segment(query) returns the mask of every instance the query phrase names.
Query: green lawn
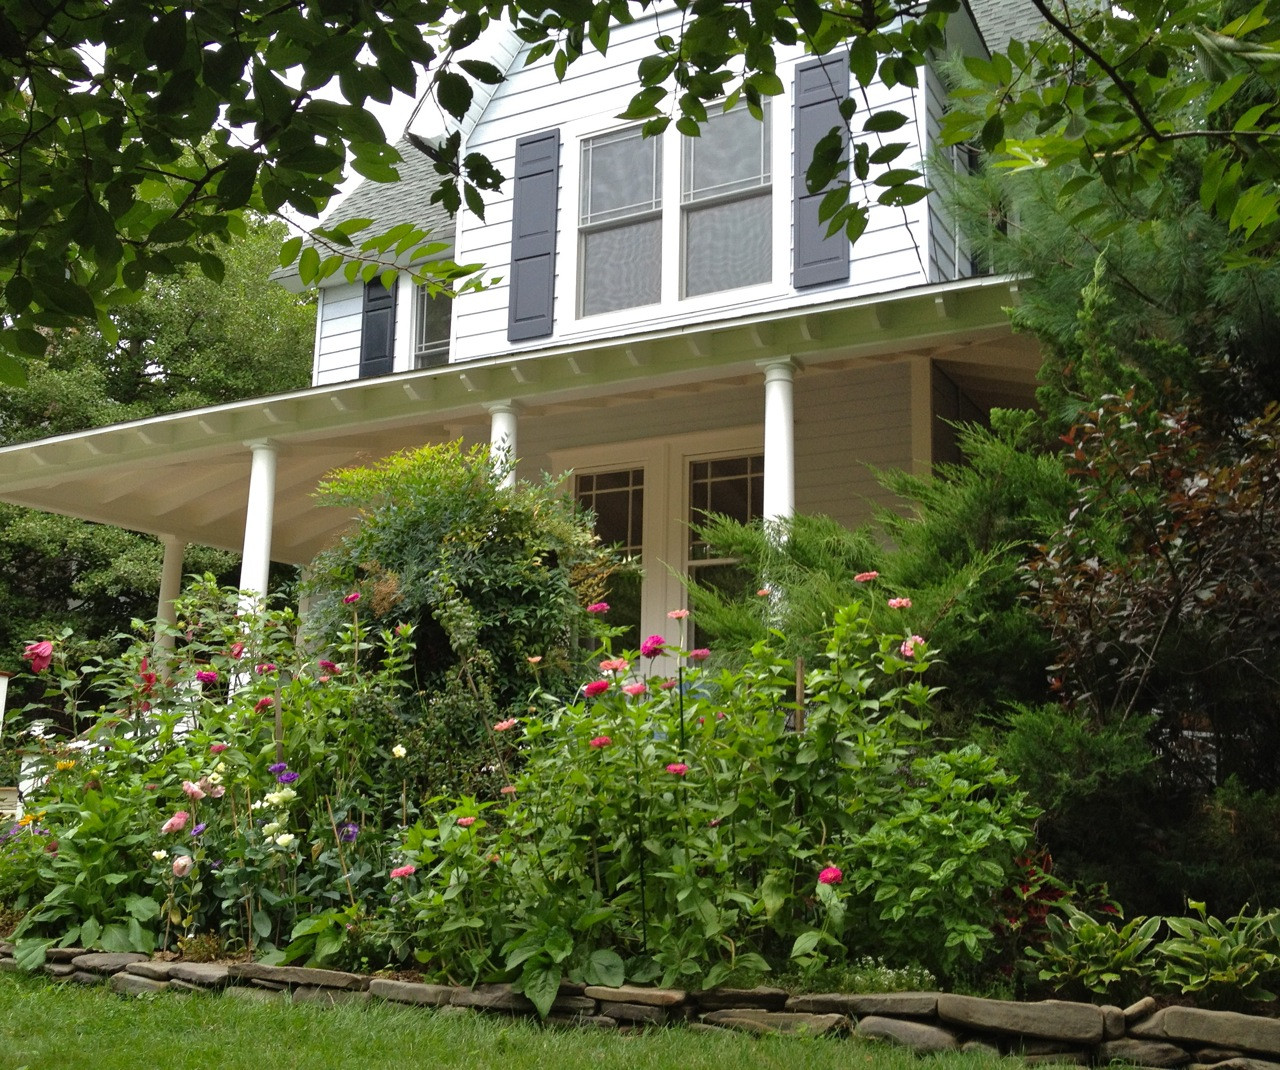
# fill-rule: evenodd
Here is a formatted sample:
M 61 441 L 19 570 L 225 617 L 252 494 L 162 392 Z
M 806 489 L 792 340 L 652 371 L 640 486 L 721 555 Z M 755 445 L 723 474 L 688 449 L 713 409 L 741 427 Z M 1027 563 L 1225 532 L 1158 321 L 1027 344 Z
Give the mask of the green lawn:
M 88 988 L 0 974 L 0 1070 L 300 1070 L 439 1068 L 465 1070 L 640 1070 L 647 1068 L 706 1070 L 991 1070 L 999 1064 L 993 1058 L 963 1055 L 923 1058 L 860 1041 L 695 1033 L 678 1027 L 627 1035 L 602 1032 L 549 1030 L 525 1021 L 482 1016 L 450 1017 L 415 1008 L 376 1003 L 360 1007 L 264 1006 L 210 996 L 120 997 L 103 988 Z

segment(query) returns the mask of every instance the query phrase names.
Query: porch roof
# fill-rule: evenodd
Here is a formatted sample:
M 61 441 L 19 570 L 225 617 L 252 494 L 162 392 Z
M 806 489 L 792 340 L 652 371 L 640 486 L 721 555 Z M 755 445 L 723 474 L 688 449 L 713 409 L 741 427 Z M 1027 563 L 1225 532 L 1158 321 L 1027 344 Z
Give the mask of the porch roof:
M 916 354 L 931 357 L 972 394 L 998 404 L 1013 391 L 1028 395 L 1040 360 L 1034 340 L 1012 334 L 1004 308 L 1018 301 L 1018 281 L 1007 278 L 983 278 L 807 307 L 782 314 L 752 315 L 580 344 L 564 345 L 208 407 L 0 448 L 0 501 L 239 552 L 243 544 L 250 465 L 248 443 L 273 442 L 278 456 L 271 556 L 276 561 L 304 564 L 352 522 L 349 513 L 316 504 L 311 493 L 325 473 L 337 467 L 369 462 L 401 449 L 463 436 L 487 440 L 490 406 L 513 402 L 523 419 L 568 411 L 592 411 L 757 372 L 760 362 L 787 356 L 815 371 Z

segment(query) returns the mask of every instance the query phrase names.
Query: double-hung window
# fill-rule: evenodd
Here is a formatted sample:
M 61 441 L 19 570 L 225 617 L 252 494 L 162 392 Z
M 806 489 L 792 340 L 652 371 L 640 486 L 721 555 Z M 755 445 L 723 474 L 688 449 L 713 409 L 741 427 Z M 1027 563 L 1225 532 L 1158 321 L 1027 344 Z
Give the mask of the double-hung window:
M 643 138 L 640 127 L 632 127 L 585 140 L 582 144 L 582 169 L 580 222 L 580 311 L 585 316 L 659 302 L 661 295 L 662 180 L 662 137 Z
M 753 117 L 745 106 L 711 114 L 701 126 L 701 136 L 680 138 L 678 158 L 663 164 L 663 137 L 644 138 L 637 125 L 582 141 L 579 229 L 579 313 L 587 316 L 764 283 L 772 280 L 772 177 L 769 109 L 766 101 L 763 122 Z M 664 258 L 664 231 L 668 242 L 680 249 Z
M 684 266 L 682 291 L 685 298 L 772 281 L 772 214 L 770 109 L 765 101 L 763 121 L 755 119 L 744 105 L 709 116 L 698 137 L 682 139 L 682 238 Z

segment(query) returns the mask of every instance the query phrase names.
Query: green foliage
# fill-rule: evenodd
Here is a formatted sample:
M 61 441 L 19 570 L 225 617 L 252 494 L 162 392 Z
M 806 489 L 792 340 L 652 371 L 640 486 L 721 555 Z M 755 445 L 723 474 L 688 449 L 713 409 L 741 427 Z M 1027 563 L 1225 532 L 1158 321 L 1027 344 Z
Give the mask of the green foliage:
M 1262 986 L 1274 982 L 1280 971 L 1280 912 L 1275 911 L 1240 914 L 1225 921 L 1206 915 L 1205 903 L 1193 901 L 1188 904 L 1196 916 L 1164 919 L 1174 935 L 1162 942 L 1156 950 L 1161 962 L 1157 974 L 1158 983 L 1186 994 L 1201 993 L 1212 1002 L 1227 1000 L 1273 1000 L 1277 997 Z
M 299 644 L 295 615 L 273 607 L 255 615 L 242 612 L 238 592 L 220 590 L 207 579 L 177 605 L 178 648 L 171 652 L 140 639 L 118 657 L 78 666 L 67 659 L 65 639 L 57 643 L 45 703 L 87 729 L 73 741 L 49 733 L 34 740 L 38 789 L 26 802 L 31 821 L 8 832 L 0 848 L 0 895 L 27 914 L 16 934 L 30 961 L 38 961 L 48 943 L 144 952 L 174 946 L 179 936 L 214 933 L 230 947 L 267 954 L 286 945 L 299 916 L 344 902 L 355 911 L 381 884 L 384 822 L 393 828 L 406 820 L 395 765 L 390 704 L 409 659 L 411 628 L 381 632 L 375 647 L 353 622 L 331 657 L 320 659 Z
M 1145 195 L 1158 196 L 1167 177 L 1183 168 L 1204 210 L 1223 222 L 1244 254 L 1265 259 L 1280 234 L 1280 216 L 1274 182 L 1278 164 L 1270 145 L 1280 127 L 1275 90 L 1280 41 L 1275 34 L 1275 3 L 1249 4 L 1219 0 L 1165 0 L 1152 4 L 1105 5 L 1074 11 L 1068 19 L 1040 6 L 1052 29 L 1036 42 L 1010 44 L 1007 54 L 964 62 L 973 83 L 957 91 L 945 134 L 950 143 L 980 138 L 986 150 L 1001 153 L 1000 165 L 1010 171 L 1055 169 L 1071 178 L 1062 188 L 1063 207 L 1096 184 L 1122 201 Z M 1088 200 L 1075 217 L 1102 237 L 1108 232 L 1092 215 Z
M 190 267 L 149 285 L 113 316 L 112 331 L 96 328 L 52 332 L 48 354 L 28 361 L 28 385 L 23 389 L 0 387 L 0 443 L 8 444 L 257 395 L 300 388 L 309 381 L 314 325 L 314 303 L 267 282 L 283 227 L 253 221 L 241 241 L 227 254 L 224 278 L 218 286 Z M 21 642 L 73 625 L 87 655 L 116 653 L 114 636 L 128 628 L 130 620 L 154 615 L 161 568 L 161 548 L 155 539 L 122 530 L 0 504 L 0 668 L 17 671 Z M 237 558 L 225 552 L 190 545 L 185 564 L 188 572 L 228 575 Z M 11 707 L 22 705 L 21 693 L 11 696 Z
M 1275 1000 L 1275 996 L 1263 986 L 1280 979 L 1280 911 L 1241 912 L 1225 921 L 1207 914 L 1204 902 L 1190 901 L 1191 915 L 1176 917 L 1137 917 L 1119 927 L 1111 921 L 1099 921 L 1069 906 L 1049 920 L 1050 940 L 1040 949 L 1028 949 L 1041 980 L 1066 993 L 1082 989 L 1094 994 L 1128 998 L 1141 991 L 1191 993 L 1210 1006 L 1239 1006 L 1245 1001 Z M 1157 943 L 1156 938 L 1163 926 L 1171 934 Z
M 1038 968 L 1038 977 L 1055 988 L 1069 992 L 1079 989 L 1098 995 L 1131 995 L 1146 977 L 1149 968 L 1144 960 L 1161 926 L 1161 917 L 1135 917 L 1118 929 L 1109 922 L 1096 920 L 1084 912 L 1067 905 L 1063 913 L 1050 916 L 1048 923 L 1049 938 L 1042 948 L 1030 948 L 1027 953 Z
M 367 468 L 344 469 L 327 476 L 316 493 L 322 503 L 359 510 L 360 524 L 313 563 L 317 627 L 324 633 L 342 625 L 352 614 L 343 600 L 353 590 L 366 596 L 356 607 L 376 618 L 412 620 L 416 629 L 413 686 L 396 708 L 411 756 L 407 766 L 418 799 L 445 793 L 491 793 L 502 784 L 503 754 L 494 750 L 489 726 L 520 711 L 535 680 L 559 689 L 571 678 L 579 634 L 587 634 L 592 621 L 583 611 L 599 577 L 612 567 L 611 555 L 601 549 L 588 521 L 551 481 L 503 488 L 495 481 L 487 447 L 464 450 L 455 443 L 400 453 Z
M 922 640 L 907 657 L 901 635 L 875 633 L 860 606 L 838 611 L 819 667 L 809 674 L 804 732 L 787 730 L 794 665 L 760 644 L 742 670 L 712 675 L 681 667 L 675 688 L 631 670 L 636 658 L 606 659 L 588 698 L 565 706 L 544 695 L 518 726 L 523 767 L 500 808 L 466 801 L 409 833 L 404 849 L 416 866 L 417 959 L 433 974 L 463 980 L 516 974 L 535 1003 L 554 993 L 558 979 L 624 974 L 627 980 L 708 986 L 751 977 L 788 960 L 807 973 L 869 955 L 949 973 L 980 960 L 991 946 L 999 896 L 1028 842 L 1034 810 L 990 760 L 971 747 L 952 751 L 927 742 L 925 712 L 933 692 L 919 679 L 930 663 Z

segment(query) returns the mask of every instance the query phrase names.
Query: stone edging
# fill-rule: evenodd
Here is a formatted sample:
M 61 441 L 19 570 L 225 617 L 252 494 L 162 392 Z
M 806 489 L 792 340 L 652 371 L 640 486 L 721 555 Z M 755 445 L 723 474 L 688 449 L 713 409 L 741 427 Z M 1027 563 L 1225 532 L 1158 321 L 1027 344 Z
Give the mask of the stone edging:
M 792 995 L 779 988 L 717 989 L 701 992 L 631 986 L 612 988 L 563 982 L 547 1023 L 611 1029 L 681 1022 L 696 1030 L 730 1029 L 754 1033 L 844 1034 L 898 1044 L 921 1054 L 958 1050 L 1016 1055 L 1031 1063 L 1107 1064 L 1115 1060 L 1150 1067 L 1229 1070 L 1280 1070 L 1280 1020 L 1229 1012 L 1172 1007 L 1157 1010 L 1154 1000 L 1144 999 L 1127 1008 L 1061 1001 L 1022 1003 L 934 992 Z M 485 1012 L 532 1016 L 533 1004 L 505 983 L 471 988 L 409 982 L 331 970 L 254 963 L 212 964 L 164 961 L 133 953 L 121 954 L 50 948 L 44 970 L 49 976 L 74 983 L 106 984 L 119 993 L 219 991 L 227 998 L 331 1005 L 379 999 L 458 1013 Z M 0 971 L 17 971 L 12 945 L 0 943 Z

